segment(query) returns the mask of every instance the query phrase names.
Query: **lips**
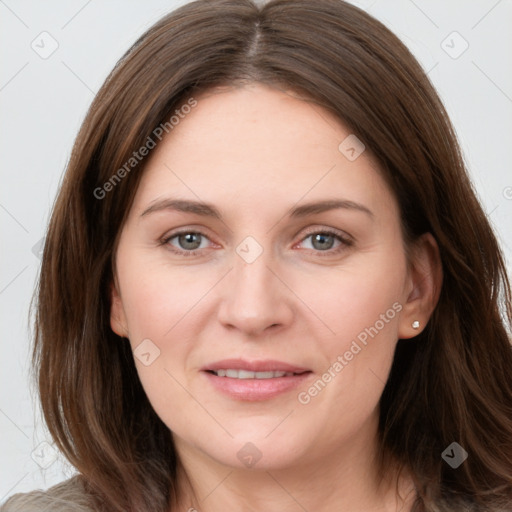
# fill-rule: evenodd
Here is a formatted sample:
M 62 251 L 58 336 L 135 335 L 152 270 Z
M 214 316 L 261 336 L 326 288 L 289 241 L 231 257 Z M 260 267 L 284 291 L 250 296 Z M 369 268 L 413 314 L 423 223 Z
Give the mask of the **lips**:
M 232 399 L 239 401 L 257 401 L 268 400 L 295 389 L 315 376 L 312 371 L 304 367 L 274 360 L 254 361 L 248 361 L 240 359 L 227 359 L 209 364 L 202 368 L 202 373 L 213 388 Z

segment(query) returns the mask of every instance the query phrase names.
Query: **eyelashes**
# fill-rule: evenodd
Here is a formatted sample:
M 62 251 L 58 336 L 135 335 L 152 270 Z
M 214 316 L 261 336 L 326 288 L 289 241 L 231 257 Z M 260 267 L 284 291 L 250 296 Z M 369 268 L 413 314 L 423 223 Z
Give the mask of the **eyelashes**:
M 194 244 L 199 240 L 202 245 L 202 239 L 210 240 L 207 236 L 203 232 L 189 229 L 169 234 L 160 240 L 160 245 L 164 246 L 174 254 L 187 257 L 201 255 L 206 248 L 196 247 L 185 249 L 177 247 L 170 242 L 177 238 L 177 243 Z M 339 245 L 335 248 L 330 247 L 326 250 L 316 249 L 308 249 L 316 255 L 322 256 L 330 256 L 338 254 L 350 247 L 355 243 L 347 236 L 333 229 L 327 228 L 325 229 L 315 229 L 305 234 L 299 243 L 302 243 L 307 240 L 313 238 L 312 244 L 319 242 L 321 243 L 330 238 L 334 241 L 338 241 Z

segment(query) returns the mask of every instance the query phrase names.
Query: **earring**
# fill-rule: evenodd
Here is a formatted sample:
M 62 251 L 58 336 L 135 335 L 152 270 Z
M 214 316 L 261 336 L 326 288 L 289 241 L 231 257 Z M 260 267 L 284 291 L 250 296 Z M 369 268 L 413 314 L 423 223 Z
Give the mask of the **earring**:
M 412 323 L 413 330 L 414 329 L 418 329 L 420 326 L 420 322 L 416 320 Z

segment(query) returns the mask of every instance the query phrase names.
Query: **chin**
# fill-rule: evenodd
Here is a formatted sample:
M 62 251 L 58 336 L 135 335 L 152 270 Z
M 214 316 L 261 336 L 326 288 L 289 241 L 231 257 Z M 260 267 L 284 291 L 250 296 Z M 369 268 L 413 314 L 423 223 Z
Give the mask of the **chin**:
M 222 464 L 239 469 L 258 470 L 277 470 L 296 466 L 298 458 L 304 450 L 304 444 L 296 441 L 287 433 L 281 436 L 268 435 L 268 430 L 258 436 L 243 434 L 227 441 L 215 443 L 214 441 L 205 446 L 205 451 L 211 457 Z M 212 451 L 212 446 L 216 446 L 216 450 Z

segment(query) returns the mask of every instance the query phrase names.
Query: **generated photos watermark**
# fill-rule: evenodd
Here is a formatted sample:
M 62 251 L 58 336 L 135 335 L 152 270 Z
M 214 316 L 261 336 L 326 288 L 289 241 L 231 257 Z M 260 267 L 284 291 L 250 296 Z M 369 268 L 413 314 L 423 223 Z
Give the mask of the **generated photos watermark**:
M 368 345 L 369 337 L 373 339 L 403 308 L 399 302 L 395 302 L 386 312 L 380 315 L 378 320 L 371 326 L 366 328 L 357 335 L 356 339 L 352 340 L 350 347 L 342 355 L 338 355 L 336 359 L 322 375 L 305 391 L 301 391 L 297 396 L 299 403 L 306 405 L 324 389 L 354 358 L 358 354 Z
M 101 200 L 105 198 L 107 194 L 113 190 L 130 172 L 135 167 L 149 154 L 151 150 L 155 148 L 158 142 L 162 141 L 163 137 L 175 128 L 185 116 L 191 112 L 192 108 L 198 105 L 198 101 L 191 96 L 186 104 L 182 105 L 180 109 L 176 109 L 174 114 L 169 118 L 169 121 L 162 123 L 154 129 L 151 135 L 147 137 L 145 144 L 141 146 L 138 150 L 133 152 L 132 156 L 100 187 L 94 189 L 93 194 L 96 199 Z

